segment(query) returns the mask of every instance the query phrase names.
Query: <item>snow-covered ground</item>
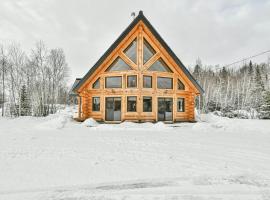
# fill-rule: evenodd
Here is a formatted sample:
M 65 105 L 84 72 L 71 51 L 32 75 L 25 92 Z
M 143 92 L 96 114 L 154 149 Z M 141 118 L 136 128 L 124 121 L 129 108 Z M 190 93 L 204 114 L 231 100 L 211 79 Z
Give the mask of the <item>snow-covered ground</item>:
M 199 200 L 210 199 L 214 200 L 225 199 L 239 200 L 243 199 L 270 200 L 270 120 L 252 120 L 230 119 L 215 116 L 210 114 L 201 116 L 201 122 L 195 123 L 166 124 L 160 123 L 154 124 L 150 123 L 138 124 L 128 122 L 117 125 L 97 124 L 92 121 L 85 123 L 79 123 L 72 120 L 72 109 L 68 108 L 60 113 L 43 118 L 23 117 L 13 119 L 0 117 L 0 200 L 11 200 L 15 199 L 34 200 L 84 200 L 89 199 L 102 200 L 157 199 L 161 200 L 174 199 Z M 95 127 L 87 127 L 87 123 L 93 125 Z

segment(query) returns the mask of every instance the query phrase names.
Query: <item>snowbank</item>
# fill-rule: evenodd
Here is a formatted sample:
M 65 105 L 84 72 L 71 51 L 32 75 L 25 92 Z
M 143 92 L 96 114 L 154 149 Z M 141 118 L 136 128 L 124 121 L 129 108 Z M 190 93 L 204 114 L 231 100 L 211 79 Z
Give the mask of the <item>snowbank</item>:
M 82 126 L 91 127 L 95 127 L 99 126 L 99 123 L 97 122 L 92 118 L 89 118 L 85 120 L 82 124 Z

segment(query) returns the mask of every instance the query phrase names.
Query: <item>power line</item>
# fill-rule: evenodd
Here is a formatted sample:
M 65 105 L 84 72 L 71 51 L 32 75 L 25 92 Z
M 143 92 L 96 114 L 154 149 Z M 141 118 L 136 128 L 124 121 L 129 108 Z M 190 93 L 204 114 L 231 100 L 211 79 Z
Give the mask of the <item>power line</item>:
M 223 66 L 224 67 L 228 67 L 235 64 L 246 61 L 247 60 L 258 56 L 262 55 L 266 53 L 269 53 L 270 51 L 270 50 L 268 50 L 263 52 L 262 52 L 249 57 L 239 60 L 227 65 Z M 219 68 L 221 68 L 220 66 Z

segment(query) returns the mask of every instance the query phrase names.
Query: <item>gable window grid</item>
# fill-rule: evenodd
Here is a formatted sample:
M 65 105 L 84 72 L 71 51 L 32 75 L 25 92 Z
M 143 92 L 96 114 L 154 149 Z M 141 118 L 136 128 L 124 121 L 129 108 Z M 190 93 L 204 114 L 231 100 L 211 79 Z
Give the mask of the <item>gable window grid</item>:
M 100 97 L 92 97 L 92 111 L 100 111 Z
M 135 38 L 123 52 L 128 58 L 136 64 L 137 64 L 137 38 Z
M 136 112 L 137 108 L 136 110 L 137 104 L 137 97 L 135 96 L 128 96 L 127 99 L 127 112 Z
M 177 112 L 185 112 L 185 98 L 177 98 Z
M 122 88 L 122 76 L 107 76 L 109 77 L 105 77 L 105 88 Z
M 173 89 L 173 78 L 169 77 L 157 77 L 157 88 L 160 89 Z
M 113 62 L 107 69 L 106 72 L 119 71 L 123 71 L 132 70 L 132 69 L 122 58 L 118 56 Z
M 179 78 L 178 80 L 178 90 L 185 90 L 185 86 L 181 80 Z
M 99 78 L 93 83 L 92 88 L 95 89 L 100 89 L 100 78 Z
M 127 78 L 127 88 L 136 88 L 137 86 L 137 75 L 128 75 Z
M 185 75 L 189 78 L 200 93 L 204 92 L 200 85 L 196 82 L 196 81 L 177 57 L 173 54 L 171 54 L 172 50 L 166 45 L 165 41 L 161 38 L 157 32 L 148 20 L 147 20 L 142 11 L 140 11 L 138 15 L 132 22 L 124 31 L 119 38 L 119 40 L 118 38 L 114 44 L 113 42 L 113 46 L 117 47 L 120 43 L 141 20 L 150 31 L 152 35 L 162 44 L 167 52 L 169 53 L 172 58 L 183 71 Z M 91 76 L 98 67 L 105 59 L 112 52 L 114 48 L 113 48 L 106 50 L 106 54 L 103 55 L 82 79 L 73 89 L 75 92 L 79 90 L 83 85 Z M 146 42 L 144 42 L 144 47 L 145 46 L 147 45 Z M 146 56 L 144 56 L 145 60 Z M 150 53 L 153 54 L 153 53 L 154 52 Z M 146 41 L 145 39 L 143 40 Z

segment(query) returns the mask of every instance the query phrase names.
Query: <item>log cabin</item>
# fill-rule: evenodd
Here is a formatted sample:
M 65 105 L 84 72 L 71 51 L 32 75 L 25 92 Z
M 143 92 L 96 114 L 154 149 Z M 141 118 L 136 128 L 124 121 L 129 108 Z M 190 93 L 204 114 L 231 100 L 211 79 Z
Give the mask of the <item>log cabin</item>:
M 166 43 L 144 15 L 141 10 L 137 16 L 95 64 L 86 74 L 82 79 L 77 79 L 74 84 L 72 90 L 77 96 L 79 104 L 78 109 L 78 120 L 82 121 L 88 118 L 92 118 L 96 120 L 111 123 L 115 123 L 123 121 L 132 121 L 136 122 L 157 121 L 172 122 L 185 121 L 194 122 L 195 98 L 203 93 L 203 89 L 196 81 L 180 60 Z

